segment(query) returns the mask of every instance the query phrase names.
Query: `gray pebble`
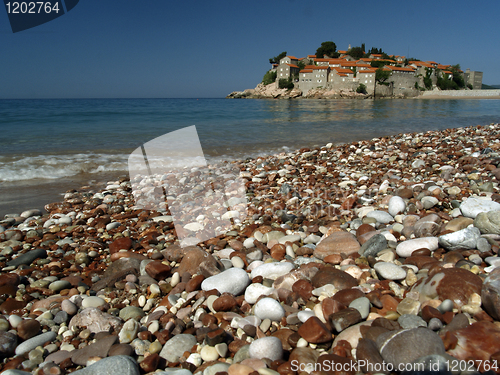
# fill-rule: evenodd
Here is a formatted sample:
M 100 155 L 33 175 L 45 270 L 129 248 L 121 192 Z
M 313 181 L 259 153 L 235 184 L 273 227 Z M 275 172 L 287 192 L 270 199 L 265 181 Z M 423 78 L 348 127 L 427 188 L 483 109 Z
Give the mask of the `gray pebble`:
M 449 299 L 447 299 L 443 301 L 437 308 L 440 312 L 444 314 L 445 312 L 452 311 L 454 306 L 453 301 Z
M 428 328 L 434 331 L 438 331 L 443 327 L 443 323 L 437 318 L 431 318 L 428 323 Z
M 45 344 L 47 342 L 52 341 L 56 338 L 57 334 L 55 332 L 49 331 L 50 332 L 43 333 L 27 340 L 20 344 L 16 349 L 15 354 L 18 355 L 22 355 L 34 349 L 38 346 Z
M 350 303 L 348 307 L 354 308 L 358 310 L 360 312 L 362 319 L 366 319 L 368 317 L 370 310 L 371 305 L 370 304 L 370 300 L 366 297 L 361 297 L 354 300 Z
M 409 329 L 421 327 L 427 327 L 427 323 L 420 317 L 416 315 L 410 314 L 403 314 L 405 315 L 401 315 L 398 319 L 398 322 L 403 329 Z

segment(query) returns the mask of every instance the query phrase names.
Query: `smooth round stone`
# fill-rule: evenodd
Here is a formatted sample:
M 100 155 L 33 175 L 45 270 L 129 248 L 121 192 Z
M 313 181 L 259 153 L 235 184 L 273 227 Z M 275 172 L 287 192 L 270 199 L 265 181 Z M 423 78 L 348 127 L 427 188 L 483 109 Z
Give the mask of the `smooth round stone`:
M 106 358 L 104 358 L 80 370 L 70 373 L 73 375 L 93 375 L 97 374 L 116 375 L 138 375 L 140 374 L 137 363 L 135 359 L 129 356 L 121 355 L 117 355 Z
M 228 346 L 227 344 L 223 342 L 215 345 L 215 349 L 216 349 L 220 357 L 225 358 L 228 351 Z
M 438 237 L 439 245 L 450 251 L 460 249 L 475 249 L 477 244 L 478 239 L 482 237 L 479 229 L 475 227 L 470 227 L 451 233 L 449 233 Z
M 243 292 L 250 282 L 248 275 L 245 270 L 238 268 L 231 268 L 216 275 L 210 277 L 204 280 L 201 285 L 201 289 L 204 291 L 208 291 L 213 289 L 217 289 L 221 293 L 230 293 L 234 295 L 238 295 Z
M 354 300 L 350 303 L 348 307 L 353 308 L 354 308 L 359 311 L 360 315 L 361 315 L 362 319 L 366 319 L 369 315 L 371 306 L 370 301 L 367 297 L 361 297 Z
M 406 271 L 401 267 L 397 265 L 392 263 L 382 262 L 377 262 L 373 267 L 378 274 L 385 279 L 390 280 L 401 280 L 406 278 Z
M 413 161 L 411 165 L 413 169 L 420 169 L 425 166 L 425 162 L 421 159 L 417 159 Z
M 491 250 L 491 245 L 486 238 L 479 238 L 476 243 L 476 248 L 481 252 L 487 252 Z M 471 260 L 470 258 L 469 256 L 469 260 Z M 477 263 L 480 264 L 482 263 Z
M 54 319 L 53 319 L 55 323 L 61 325 L 59 324 L 66 323 L 68 320 L 68 313 L 67 313 L 64 311 L 59 311 L 54 317 Z
M 254 314 L 259 318 L 263 320 L 268 319 L 275 321 L 279 321 L 285 316 L 285 312 L 283 308 L 279 302 L 271 298 L 263 298 L 257 302 L 254 307 Z
M 500 268 L 495 268 L 484 280 L 481 292 L 481 296 L 483 307 L 488 314 L 496 320 L 500 319 L 500 297 L 499 299 L 500 291 Z
M 188 334 L 178 334 L 173 337 L 166 342 L 161 351 L 159 355 L 163 358 L 170 362 L 179 362 L 180 357 L 182 357 L 185 351 L 191 351 L 192 347 L 197 343 L 196 337 L 192 335 Z
M 265 295 L 266 296 L 272 294 L 275 289 L 271 287 L 267 287 L 261 284 L 257 283 L 252 283 L 246 288 L 245 293 L 245 301 L 251 305 L 255 304 L 257 300 L 261 295 Z
M 254 242 L 255 238 L 254 237 L 250 237 L 244 240 L 246 241 L 243 242 L 243 246 L 248 249 L 256 247 L 255 246 Z
M 52 331 L 48 331 L 48 332 L 40 334 L 25 341 L 16 347 L 15 355 L 22 355 L 34 349 L 38 346 L 43 346 L 47 342 L 55 340 L 57 334 Z
M 219 354 L 216 348 L 212 346 L 206 345 L 201 349 L 200 354 L 202 359 L 207 362 L 216 360 L 219 358 Z
M 379 335 L 376 340 L 377 346 L 384 361 L 391 364 L 396 367 L 403 366 L 414 361 L 423 356 L 434 354 L 445 355 L 445 348 L 442 340 L 436 333 L 426 328 L 419 327 L 407 330 L 398 330 L 392 331 Z
M 143 317 L 145 316 L 145 313 L 143 309 L 135 306 L 126 306 L 120 310 L 119 317 L 125 321 L 126 321 L 130 319 L 134 319 L 138 321 Z
M 436 250 L 439 245 L 437 237 L 424 237 L 408 240 L 402 242 L 397 245 L 396 250 L 397 254 L 401 257 L 408 258 L 416 249 L 426 248 L 432 251 Z
M 4 357 L 8 357 L 14 354 L 18 341 L 18 339 L 15 333 L 9 332 L 0 331 L 0 354 Z
M 278 243 L 280 244 L 284 244 L 287 242 L 294 242 L 302 240 L 300 234 L 289 234 L 291 235 L 286 235 L 278 239 Z
M 117 228 L 122 224 L 118 222 L 117 222 L 113 222 L 106 225 L 106 230 L 109 231 Z
M 264 337 L 254 341 L 250 344 L 249 353 L 251 358 L 258 358 L 256 359 L 268 358 L 272 360 L 280 360 L 283 356 L 283 349 L 282 344 L 280 339 L 276 337 Z
M 393 196 L 389 201 L 388 206 L 388 211 L 390 215 L 394 217 L 399 214 L 404 212 L 406 205 L 404 201 L 401 197 L 397 196 Z
M 500 234 L 500 211 L 491 211 L 489 212 L 482 212 L 478 214 L 474 220 L 474 226 L 478 228 L 483 234 Z
M 376 210 L 377 211 L 372 211 L 367 213 L 366 217 L 370 218 L 374 218 L 377 222 L 386 224 L 391 222 L 395 220 L 394 219 L 393 216 L 388 213 L 384 211 Z
M 67 299 L 66 299 L 61 302 L 61 307 L 62 311 L 64 311 L 69 315 L 73 315 L 77 313 L 78 312 L 78 308 L 74 303 Z
M 243 269 L 245 265 L 244 261 L 238 256 L 234 256 L 231 260 L 233 267 Z
M 313 310 L 304 310 L 303 311 L 299 311 L 297 314 L 297 318 L 301 321 L 300 322 L 304 323 L 311 317 L 316 316 Z M 288 320 L 288 317 L 287 318 Z
M 262 239 L 261 243 L 262 242 L 267 244 L 269 241 L 276 240 L 278 241 L 280 238 L 285 236 L 285 234 L 283 232 L 279 231 L 272 231 L 263 235 Z
M 48 288 L 56 292 L 58 292 L 65 289 L 69 289 L 71 288 L 71 284 L 69 281 L 63 280 L 58 280 L 51 283 Z
M 432 330 L 433 331 L 439 331 L 443 326 L 443 324 L 440 319 L 436 318 L 431 318 L 428 323 L 428 328 Z
M 262 276 L 263 278 L 268 279 L 274 280 L 281 276 L 285 275 L 292 271 L 294 267 L 293 263 L 285 262 L 274 262 L 272 263 L 265 263 L 259 266 L 252 270 L 251 275 L 252 279 L 258 276 Z
M 314 244 L 318 243 L 321 239 L 321 237 L 317 235 L 313 234 L 311 234 L 305 238 L 303 242 L 304 242 L 304 244 L 312 243 Z
M 424 196 L 421 200 L 422 206 L 423 204 L 424 209 L 429 209 L 435 206 L 439 201 L 437 198 L 430 196 Z
M 73 222 L 72 221 L 71 217 L 67 216 L 61 216 L 58 220 L 58 224 L 63 225 L 69 225 Z
M 23 318 L 17 315 L 10 315 L 8 321 L 9 319 L 9 322 L 12 327 L 13 328 L 17 328 L 19 324 L 19 323 L 23 321 Z
M 460 205 L 460 209 L 463 215 L 463 216 L 472 218 L 474 219 L 481 212 L 500 211 L 500 203 L 494 202 L 495 201 L 485 199 L 470 197 L 464 202 Z
M 89 296 L 82 301 L 82 306 L 83 308 L 94 307 L 96 308 L 101 306 L 105 304 L 106 302 L 105 300 L 99 297 L 95 296 Z
M 402 315 L 398 318 L 398 322 L 403 329 L 409 329 L 421 327 L 427 327 L 427 323 L 420 317 L 416 315 L 410 314 L 405 314 L 403 315 Z
M 129 320 L 125 322 L 123 326 L 118 335 L 118 336 L 120 343 L 124 344 L 131 343 L 136 337 L 140 327 L 140 325 L 137 321 L 133 319 L 129 319 Z

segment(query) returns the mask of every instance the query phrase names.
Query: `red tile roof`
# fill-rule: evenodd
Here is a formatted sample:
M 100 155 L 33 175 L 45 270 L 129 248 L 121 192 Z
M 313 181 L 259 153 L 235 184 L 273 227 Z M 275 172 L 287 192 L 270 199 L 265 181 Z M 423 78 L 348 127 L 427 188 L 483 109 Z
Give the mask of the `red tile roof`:
M 350 69 L 346 69 L 337 67 L 335 67 L 331 69 L 334 70 L 338 73 L 336 74 L 340 73 L 349 74 L 353 74 L 353 73 Z
M 361 70 L 356 73 L 360 74 L 362 73 L 364 74 L 371 73 L 375 73 L 376 71 L 376 69 L 374 68 L 369 68 L 371 69 Z
M 299 72 L 300 73 L 311 73 L 314 71 L 311 69 L 304 69 Z
M 290 67 L 299 69 L 299 67 L 297 65 L 293 64 L 285 64 L 288 65 Z
M 412 67 L 401 67 L 389 66 L 385 66 L 389 69 L 393 71 L 398 71 L 411 72 L 415 72 L 415 69 Z
M 289 56 L 285 56 L 291 59 L 292 60 L 297 60 L 299 59 L 293 56 L 287 55 Z

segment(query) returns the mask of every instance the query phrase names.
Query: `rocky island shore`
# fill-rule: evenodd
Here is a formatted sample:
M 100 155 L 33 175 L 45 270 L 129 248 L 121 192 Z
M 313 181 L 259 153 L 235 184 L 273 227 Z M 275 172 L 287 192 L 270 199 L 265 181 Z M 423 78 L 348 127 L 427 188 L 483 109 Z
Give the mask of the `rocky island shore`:
M 226 98 L 231 99 L 292 99 L 296 98 L 319 99 L 366 99 L 373 98 L 373 95 L 360 93 L 350 90 L 330 90 L 322 88 L 317 88 L 309 90 L 304 96 L 301 90 L 295 88 L 290 90 L 277 88 L 274 83 L 266 85 L 259 83 L 255 89 L 247 89 L 243 91 L 235 91 L 229 94 Z
M 66 193 L 63 201 L 45 205 L 46 212 L 31 210 L 6 216 L 0 223 L 0 340 L 1 370 L 5 374 L 107 374 L 232 375 L 402 373 L 440 369 L 442 374 L 499 373 L 500 338 L 500 195 L 497 188 L 500 177 L 500 124 L 481 126 L 399 135 L 339 145 L 333 145 L 235 162 L 247 187 L 248 216 L 228 232 L 194 246 L 180 248 L 171 216 L 166 213 L 135 208 L 129 180 L 111 181 L 102 192 L 84 188 Z

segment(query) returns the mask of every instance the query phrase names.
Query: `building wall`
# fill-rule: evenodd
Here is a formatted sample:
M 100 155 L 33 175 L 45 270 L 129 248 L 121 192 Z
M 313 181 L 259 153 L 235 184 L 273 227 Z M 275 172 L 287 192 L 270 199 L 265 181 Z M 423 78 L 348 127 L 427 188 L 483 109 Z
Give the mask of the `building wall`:
M 419 83 L 419 78 L 414 73 L 400 72 L 393 72 L 391 76 L 387 81 L 392 82 L 393 88 L 393 95 L 414 96 L 418 95 L 419 91 L 415 89 L 415 83 Z
M 480 90 L 482 87 L 483 72 L 475 71 L 470 71 L 468 68 L 467 70 L 464 74 L 464 80 L 466 85 L 471 84 L 472 85 L 474 90 Z

